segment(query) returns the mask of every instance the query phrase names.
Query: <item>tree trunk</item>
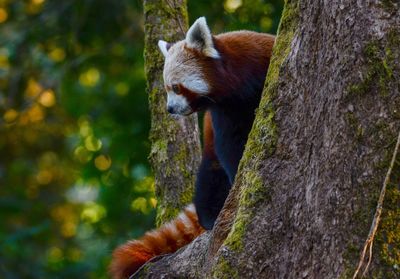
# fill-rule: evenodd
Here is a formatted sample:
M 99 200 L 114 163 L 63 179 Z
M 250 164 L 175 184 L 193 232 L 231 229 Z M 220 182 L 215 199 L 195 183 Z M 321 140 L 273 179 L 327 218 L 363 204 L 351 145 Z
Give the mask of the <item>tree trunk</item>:
M 358 264 L 359 256 L 370 229 L 378 198 L 400 129 L 400 4 L 395 1 L 335 1 L 287 0 L 285 6 L 263 95 L 234 185 L 214 230 L 202 235 L 191 244 L 177 252 L 147 265 L 139 275 L 151 278 L 351 278 Z M 368 274 L 371 278 L 400 278 L 400 156 L 398 156 L 385 197 L 382 216 L 375 242 L 372 261 Z
M 166 111 L 166 95 L 162 75 L 164 60 L 158 48 L 157 44 L 160 39 L 172 42 L 183 39 L 188 24 L 186 2 L 185 0 L 144 0 L 145 28 L 145 70 L 148 83 L 147 88 L 152 121 L 151 125 L 150 138 L 152 146 L 150 158 L 155 177 L 155 185 L 158 202 L 157 224 L 160 224 L 176 216 L 179 211 L 186 205 L 191 203 L 195 177 L 201 156 L 198 126 L 196 114 L 186 118 L 173 119 Z

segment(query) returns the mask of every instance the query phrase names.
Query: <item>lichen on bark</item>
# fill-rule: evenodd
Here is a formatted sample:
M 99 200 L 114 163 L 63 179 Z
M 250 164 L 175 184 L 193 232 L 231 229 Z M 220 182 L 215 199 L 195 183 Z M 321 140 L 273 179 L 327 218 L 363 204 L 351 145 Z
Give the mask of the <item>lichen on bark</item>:
M 145 26 L 145 48 L 144 52 L 147 83 L 147 91 L 149 95 L 149 104 L 151 116 L 151 125 L 150 138 L 152 146 L 149 158 L 154 172 L 156 195 L 158 201 L 156 222 L 158 226 L 175 217 L 184 206 L 191 202 L 195 177 L 200 159 L 200 146 L 197 116 L 193 115 L 189 117 L 176 119 L 170 116 L 166 110 L 166 96 L 163 84 L 162 74 L 164 59 L 157 46 L 158 40 L 162 39 L 169 42 L 173 42 L 182 39 L 188 23 L 186 1 L 182 0 L 171 1 L 163 0 L 145 0 L 144 4 Z

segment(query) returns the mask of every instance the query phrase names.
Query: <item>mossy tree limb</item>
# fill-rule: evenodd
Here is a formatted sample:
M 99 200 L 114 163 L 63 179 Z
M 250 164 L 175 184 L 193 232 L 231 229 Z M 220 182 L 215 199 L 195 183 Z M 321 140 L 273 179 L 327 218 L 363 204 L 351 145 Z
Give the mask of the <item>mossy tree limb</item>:
M 198 126 L 196 114 L 186 118 L 175 119 L 166 112 L 166 95 L 163 83 L 162 74 L 164 59 L 158 48 L 157 44 L 160 39 L 171 42 L 183 39 L 188 24 L 186 2 L 185 0 L 144 0 L 145 28 L 145 68 L 147 80 L 147 89 L 149 96 L 149 103 L 151 115 L 151 125 L 150 138 L 152 146 L 150 158 L 155 177 L 155 185 L 158 202 L 157 224 L 159 225 L 172 218 L 186 205 L 191 202 L 195 177 L 200 159 L 200 146 Z

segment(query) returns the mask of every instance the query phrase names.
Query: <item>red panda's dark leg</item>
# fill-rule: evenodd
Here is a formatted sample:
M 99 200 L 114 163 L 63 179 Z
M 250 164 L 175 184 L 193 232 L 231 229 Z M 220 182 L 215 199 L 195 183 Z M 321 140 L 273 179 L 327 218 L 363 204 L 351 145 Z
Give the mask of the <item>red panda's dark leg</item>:
M 220 165 L 218 161 L 211 160 L 203 157 L 196 181 L 196 189 L 194 201 L 200 224 L 207 230 L 211 230 L 218 215 L 222 208 L 231 186 L 228 178 L 225 172 Z
M 210 113 L 206 112 L 204 119 L 204 148 L 202 160 L 198 173 L 196 181 L 196 188 L 194 202 L 200 223 L 205 229 L 210 230 L 213 226 L 216 219 L 220 211 L 229 192 L 231 185 L 227 175 L 219 162 L 214 150 L 214 138 Z

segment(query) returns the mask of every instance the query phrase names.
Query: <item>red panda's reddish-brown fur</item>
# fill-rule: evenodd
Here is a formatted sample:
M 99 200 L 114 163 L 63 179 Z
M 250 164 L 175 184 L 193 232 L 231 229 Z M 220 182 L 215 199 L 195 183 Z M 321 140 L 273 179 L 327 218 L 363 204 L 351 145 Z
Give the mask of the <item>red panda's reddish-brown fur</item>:
M 203 146 L 204 144 L 203 150 L 203 154 L 207 156 L 212 159 L 216 158 L 216 155 L 214 149 L 214 131 L 213 133 L 211 114 L 209 111 L 206 111 L 204 115 L 203 126 Z
M 148 232 L 141 238 L 137 240 L 133 240 L 126 243 L 117 248 L 114 252 L 112 262 L 110 266 L 110 273 L 113 279 L 123 279 L 128 278 L 144 264 L 153 257 L 174 252 L 192 241 L 196 237 L 204 232 L 198 221 L 198 218 L 193 205 L 188 205 L 178 217 L 170 222 L 165 224 L 158 229 Z
M 235 31 L 217 35 L 212 38 L 216 48 L 222 54 L 222 59 L 215 60 L 210 64 L 210 58 L 198 50 L 184 47 L 186 52 L 193 53 L 199 68 L 201 68 L 207 81 L 211 86 L 211 91 L 206 95 L 212 98 L 218 99 L 230 94 L 236 88 L 243 86 L 243 81 L 252 79 L 259 76 L 265 77 L 272 52 L 272 48 L 274 44 L 275 38 L 273 35 L 248 31 Z M 199 95 L 194 93 L 180 85 L 181 94 L 187 98 L 189 102 L 199 97 Z
M 265 78 L 275 39 L 273 35 L 246 31 L 236 31 L 218 35 L 214 37 L 215 46 L 221 54 L 225 57 L 224 62 L 224 67 L 221 63 L 218 67 L 206 71 L 207 79 L 212 86 L 214 92 L 209 93 L 209 96 L 225 94 L 229 95 L 232 90 L 242 87 L 244 81 L 253 79 L 260 76 Z

